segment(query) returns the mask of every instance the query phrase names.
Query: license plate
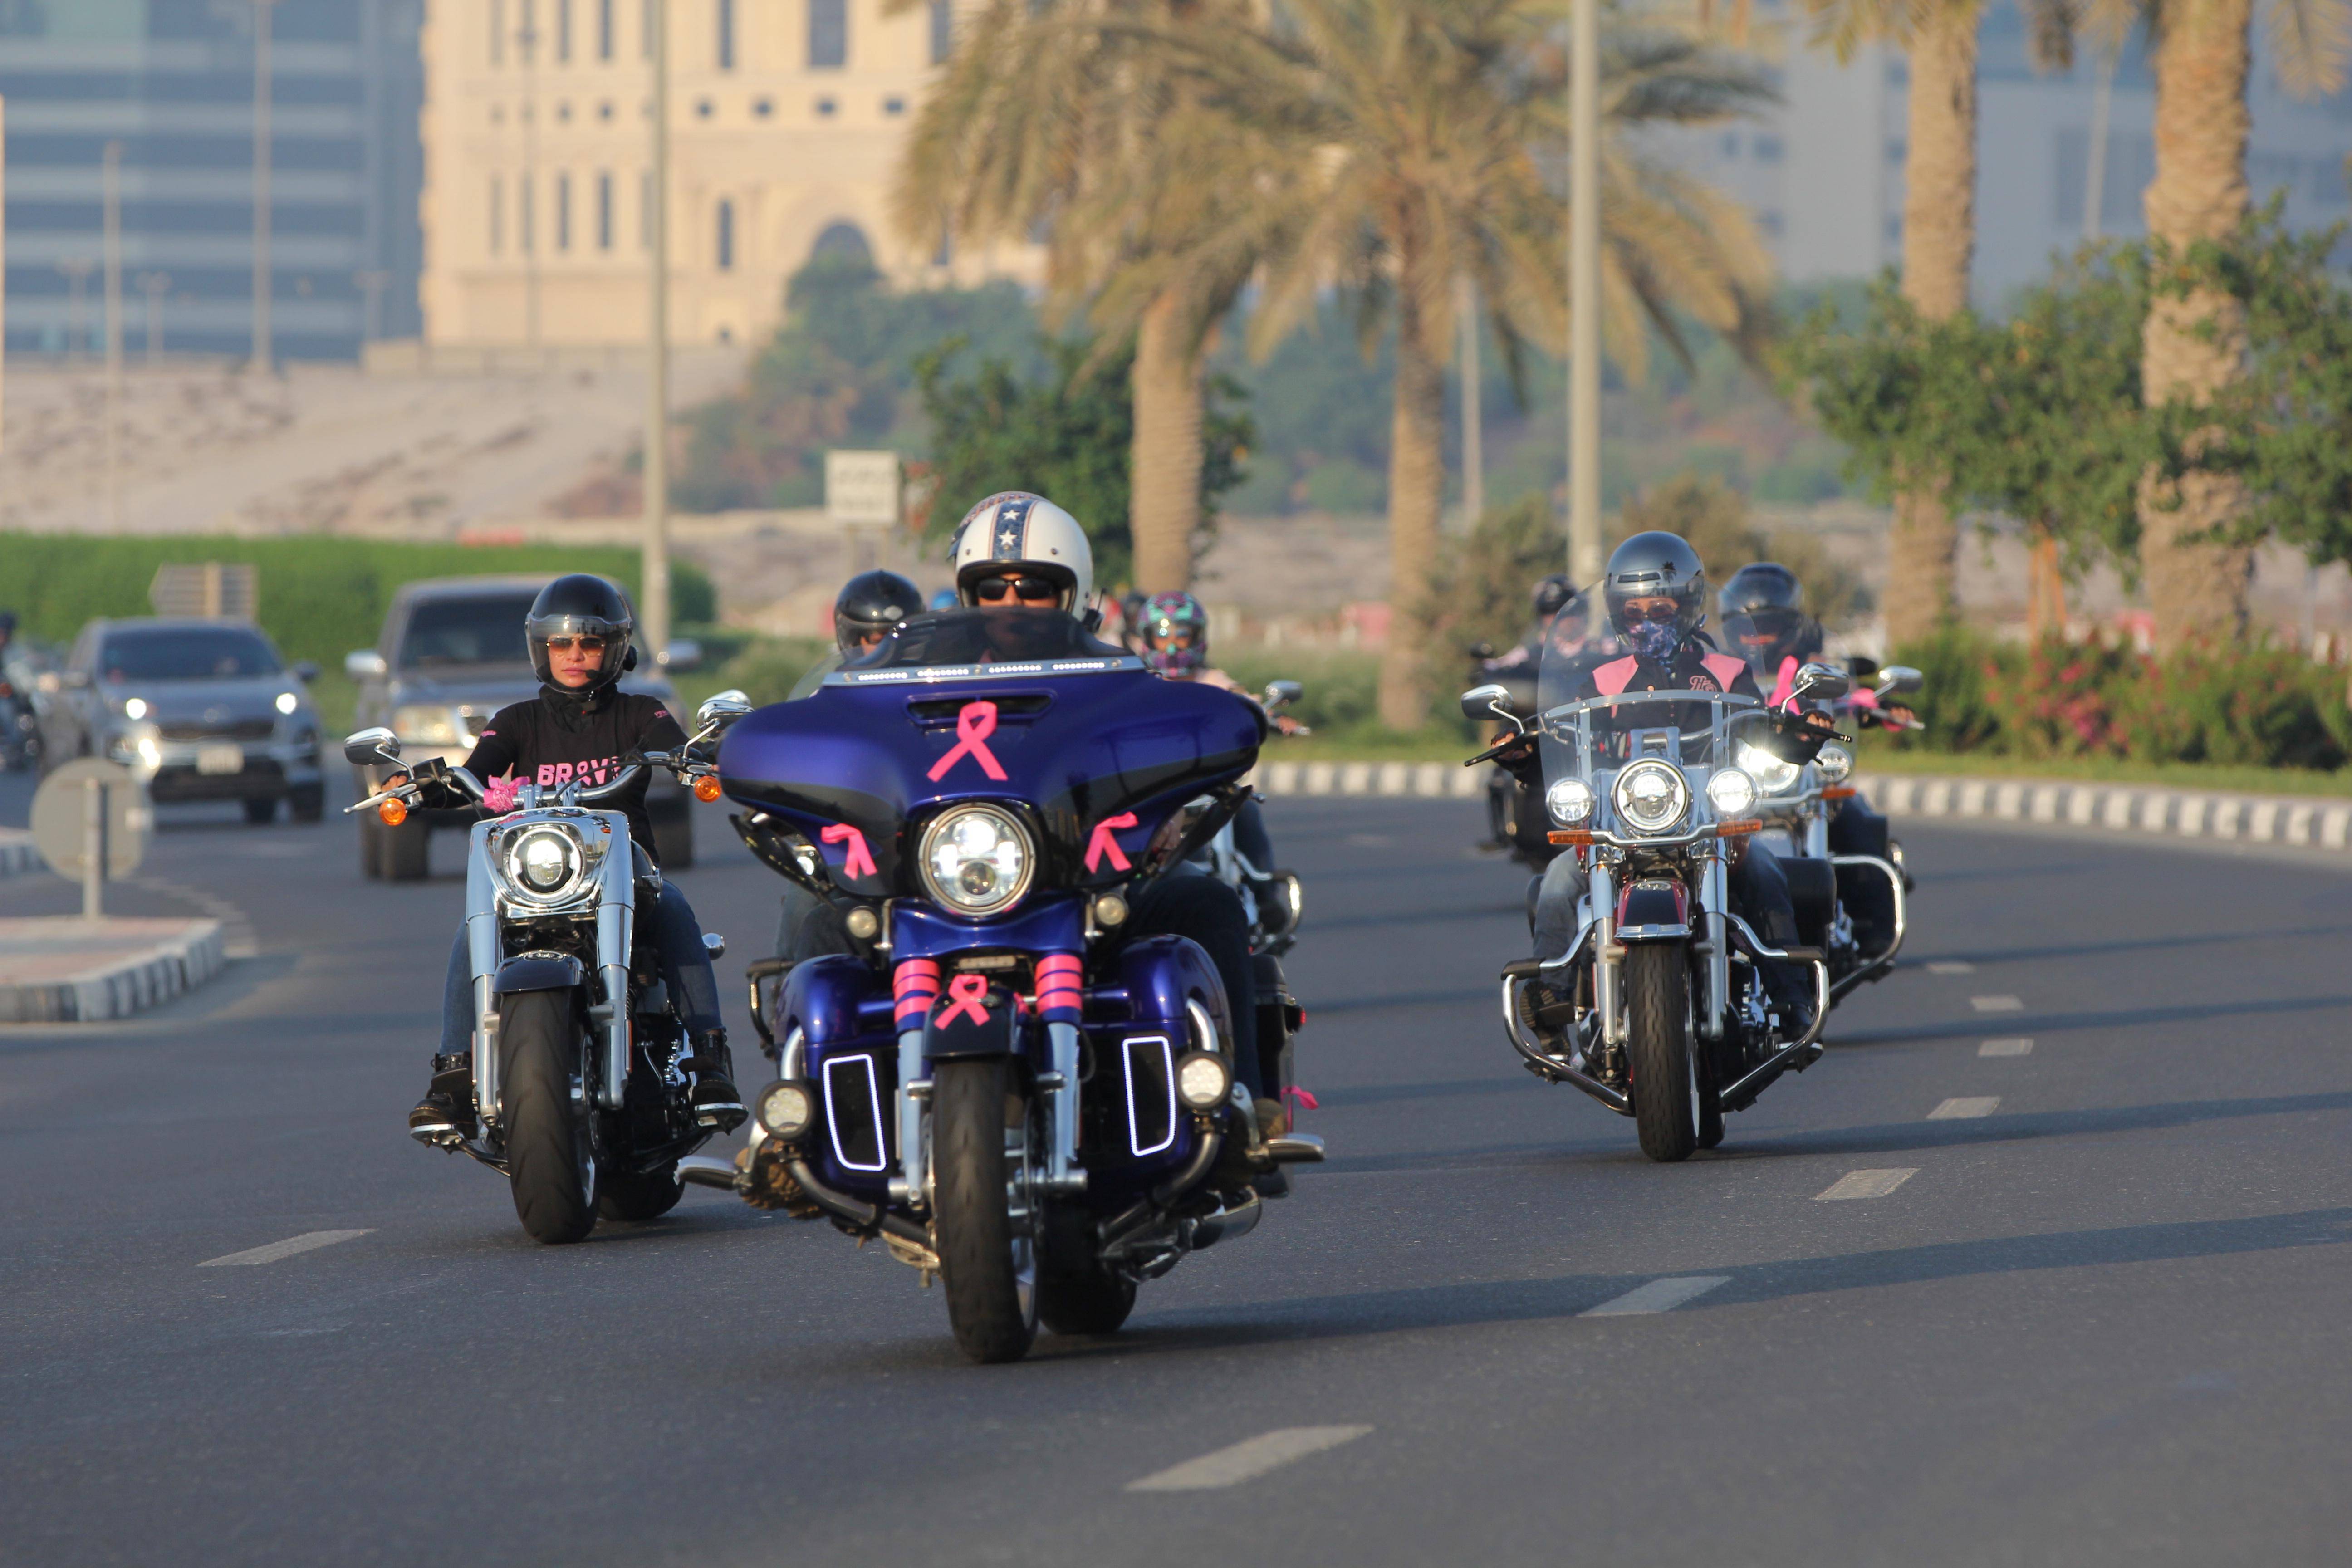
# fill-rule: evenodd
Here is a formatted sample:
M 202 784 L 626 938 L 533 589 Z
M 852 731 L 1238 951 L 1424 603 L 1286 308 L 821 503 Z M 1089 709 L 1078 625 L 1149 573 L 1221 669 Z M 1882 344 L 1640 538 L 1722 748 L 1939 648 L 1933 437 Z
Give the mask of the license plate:
M 235 745 L 214 745 L 201 748 L 196 754 L 196 767 L 199 773 L 209 775 L 232 774 L 241 773 L 245 766 L 245 755 L 242 747 Z

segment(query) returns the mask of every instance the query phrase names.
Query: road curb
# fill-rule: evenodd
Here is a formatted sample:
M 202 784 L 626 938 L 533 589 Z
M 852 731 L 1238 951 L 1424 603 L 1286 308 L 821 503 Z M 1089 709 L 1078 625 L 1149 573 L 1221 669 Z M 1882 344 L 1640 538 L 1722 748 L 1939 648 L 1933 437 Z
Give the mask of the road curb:
M 0 984 L 0 1023 L 97 1022 L 124 1017 L 188 992 L 221 973 L 226 964 L 221 921 L 201 921 L 143 922 L 175 929 L 158 932 L 159 940 L 133 951 L 105 958 L 85 969 L 58 978 Z M 32 926 L 34 921 L 5 921 L 0 928 Z
M 1279 762 L 1263 764 L 1248 780 L 1265 796 L 1357 796 L 1438 798 L 1475 798 L 1484 793 L 1483 773 L 1454 763 L 1436 762 Z
M 2242 794 L 2132 784 L 1936 776 L 1856 775 L 1855 783 L 1876 809 L 1887 816 L 1995 820 L 2241 843 L 2292 845 L 2342 850 L 2352 847 L 2352 799 Z
M 42 863 L 32 834 L 26 830 L 0 828 L 0 879 L 15 876 L 39 868 Z

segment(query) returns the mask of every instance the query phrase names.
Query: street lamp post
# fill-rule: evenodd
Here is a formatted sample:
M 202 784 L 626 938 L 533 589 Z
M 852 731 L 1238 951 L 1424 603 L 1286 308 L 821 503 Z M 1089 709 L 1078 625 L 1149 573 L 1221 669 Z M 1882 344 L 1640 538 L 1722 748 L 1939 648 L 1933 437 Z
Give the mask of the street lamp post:
M 666 662 L 670 637 L 669 572 L 667 545 L 667 516 L 668 256 L 668 0 L 646 0 L 652 33 L 649 175 L 647 182 L 649 296 L 648 386 L 643 469 L 645 528 L 641 598 L 649 650 L 656 663 Z
M 254 15 L 253 241 L 252 369 L 265 374 L 273 367 L 271 310 L 272 279 L 270 248 L 271 155 L 271 6 L 276 0 L 252 0 Z
M 1579 586 L 1592 583 L 1602 574 L 1599 422 L 1601 388 L 1598 0 L 1574 0 L 1571 23 L 1570 284 L 1570 355 L 1569 428 L 1570 569 Z
M 122 143 L 111 139 L 104 144 L 102 158 L 103 258 L 105 370 L 104 437 L 106 510 L 110 531 L 121 531 L 123 521 L 121 475 L 122 350 L 122 327 L 121 201 L 121 164 Z

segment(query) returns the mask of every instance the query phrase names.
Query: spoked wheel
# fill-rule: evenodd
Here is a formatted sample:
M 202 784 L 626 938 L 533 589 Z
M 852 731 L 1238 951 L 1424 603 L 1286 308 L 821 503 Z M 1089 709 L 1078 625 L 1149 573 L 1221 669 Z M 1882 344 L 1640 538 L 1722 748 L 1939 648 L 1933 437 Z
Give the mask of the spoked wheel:
M 935 1234 L 950 1324 L 959 1346 L 973 1361 L 999 1363 L 1022 1358 L 1033 1343 L 1039 1318 L 1038 1244 L 1042 1151 L 1029 1101 L 1004 1059 L 943 1061 L 935 1068 L 932 1109 Z
M 1628 1063 L 1640 1147 L 1654 1162 L 1681 1162 L 1699 1146 L 1702 1088 L 1693 1038 L 1688 956 L 1684 947 L 1673 942 L 1630 943 L 1623 961 L 1628 1001 Z
M 526 1232 L 541 1243 L 574 1243 L 589 1235 L 597 1218 L 599 1193 L 591 1122 L 581 1084 L 582 1040 L 568 992 L 530 992 L 502 998 L 499 1033 L 506 1156 L 515 1208 Z

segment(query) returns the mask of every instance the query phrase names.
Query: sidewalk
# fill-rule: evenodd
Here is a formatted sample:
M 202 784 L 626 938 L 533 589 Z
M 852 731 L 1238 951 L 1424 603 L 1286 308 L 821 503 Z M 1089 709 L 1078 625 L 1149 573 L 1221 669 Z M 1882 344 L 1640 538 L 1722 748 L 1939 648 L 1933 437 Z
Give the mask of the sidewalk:
M 220 973 L 226 965 L 221 922 L 210 920 L 110 918 L 92 923 L 71 915 L 0 920 L 0 1023 L 92 1022 L 123 1017 L 194 988 Z

